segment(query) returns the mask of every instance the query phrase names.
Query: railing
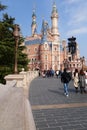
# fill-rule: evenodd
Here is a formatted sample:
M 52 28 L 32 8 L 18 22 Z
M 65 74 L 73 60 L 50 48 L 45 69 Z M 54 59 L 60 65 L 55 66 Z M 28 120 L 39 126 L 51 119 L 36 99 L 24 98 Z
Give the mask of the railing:
M 31 106 L 29 100 L 29 87 L 32 80 L 38 76 L 38 71 L 29 71 L 27 72 L 23 71 L 18 74 L 13 74 L 5 76 L 6 84 L 7 85 L 0 84 L 0 90 L 1 88 L 0 95 L 0 99 L 1 99 L 0 101 L 4 99 L 4 98 L 7 99 L 8 99 L 8 104 L 11 100 L 9 102 L 9 98 L 8 95 L 10 95 L 10 99 L 13 99 L 11 98 L 15 96 L 13 95 L 17 95 L 16 99 L 18 96 L 18 100 L 12 102 L 12 106 L 14 109 L 15 105 L 14 107 L 14 102 L 16 102 L 21 101 L 18 103 L 23 104 L 24 108 L 20 108 L 24 110 L 25 111 L 20 114 L 23 114 L 24 123 L 24 127 L 20 129 L 29 130 L 36 130 L 36 129 L 32 113 Z M 14 113 L 15 114 L 13 111 L 14 115 L 13 113 L 12 117 L 15 117 Z M 17 88 L 18 86 L 18 90 Z M 20 96 L 21 94 L 21 98 Z M 18 118 L 17 116 L 16 118 Z M 20 87 L 22 88 L 19 88 Z M 17 110 L 18 112 L 18 109 Z M 20 110 L 19 111 L 20 113 Z M 7 114 L 8 116 L 8 113 Z

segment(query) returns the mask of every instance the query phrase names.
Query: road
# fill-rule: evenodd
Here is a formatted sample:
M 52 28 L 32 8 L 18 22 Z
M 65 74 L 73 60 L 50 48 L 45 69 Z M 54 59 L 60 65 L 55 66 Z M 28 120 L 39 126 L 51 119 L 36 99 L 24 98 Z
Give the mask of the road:
M 70 82 L 69 87 L 69 97 L 64 96 L 63 85 L 60 80 L 55 77 L 53 78 L 46 78 L 38 77 L 31 82 L 29 92 L 29 98 L 32 109 L 33 115 L 37 130 L 87 130 L 87 94 L 80 94 L 80 92 L 76 93 L 73 85 L 73 81 Z

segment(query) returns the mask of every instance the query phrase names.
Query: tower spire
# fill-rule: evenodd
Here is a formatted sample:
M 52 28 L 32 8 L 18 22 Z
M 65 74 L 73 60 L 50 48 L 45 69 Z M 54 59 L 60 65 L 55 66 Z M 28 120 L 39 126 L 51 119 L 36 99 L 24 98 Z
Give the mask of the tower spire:
M 42 43 L 46 42 L 47 40 L 47 32 L 48 28 L 48 24 L 43 18 L 42 25 Z
M 33 37 L 37 32 L 37 28 L 36 17 L 35 8 L 33 9 L 32 18 L 32 24 L 31 25 L 32 33 Z
M 52 35 L 53 35 L 55 39 L 58 39 L 59 34 L 58 29 L 58 12 L 56 7 L 56 3 L 54 1 L 53 4 L 51 16 L 52 27 L 51 28 Z

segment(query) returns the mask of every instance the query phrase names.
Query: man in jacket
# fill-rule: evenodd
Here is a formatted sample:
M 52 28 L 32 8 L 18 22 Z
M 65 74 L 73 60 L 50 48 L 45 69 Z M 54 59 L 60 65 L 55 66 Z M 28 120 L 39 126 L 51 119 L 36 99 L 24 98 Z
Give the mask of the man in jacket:
M 65 68 L 63 73 L 61 75 L 61 81 L 64 85 L 64 93 L 68 98 L 69 94 L 68 89 L 68 85 L 71 79 L 71 77 L 69 73 L 68 73 L 66 68 Z

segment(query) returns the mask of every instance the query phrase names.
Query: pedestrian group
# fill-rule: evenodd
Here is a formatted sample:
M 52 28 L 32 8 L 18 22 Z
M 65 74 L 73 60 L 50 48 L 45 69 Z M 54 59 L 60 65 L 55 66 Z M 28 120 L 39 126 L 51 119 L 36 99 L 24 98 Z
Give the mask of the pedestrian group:
M 87 93 L 87 89 L 86 91 L 87 87 L 87 69 L 85 72 L 82 68 L 79 72 L 78 69 L 75 69 L 74 73 L 73 71 L 72 73 L 69 69 L 65 68 L 64 68 L 63 72 L 59 70 L 58 69 L 55 73 L 51 67 L 51 69 L 46 71 L 47 70 L 45 70 L 40 73 L 39 71 L 39 77 L 41 74 L 43 78 L 50 77 L 54 77 L 55 74 L 56 76 L 56 77 L 61 79 L 61 81 L 63 84 L 64 89 L 64 93 L 68 98 L 69 94 L 69 83 L 72 79 L 73 81 L 73 85 L 75 89 L 75 92 L 78 93 L 80 88 L 80 93 L 83 94 L 83 93 Z
M 82 68 L 79 72 L 78 69 L 75 69 L 75 72 L 73 74 L 73 84 L 75 88 L 75 92 L 78 93 L 79 91 L 78 91 L 80 87 L 80 91 L 81 94 L 86 93 L 87 93 L 86 89 L 87 85 L 87 71 L 84 71 Z M 72 77 L 70 73 L 68 72 L 66 68 L 65 68 L 63 73 L 61 75 L 61 82 L 63 83 L 64 89 L 64 93 L 68 98 L 69 94 L 68 90 L 69 86 L 69 82 L 71 81 Z

